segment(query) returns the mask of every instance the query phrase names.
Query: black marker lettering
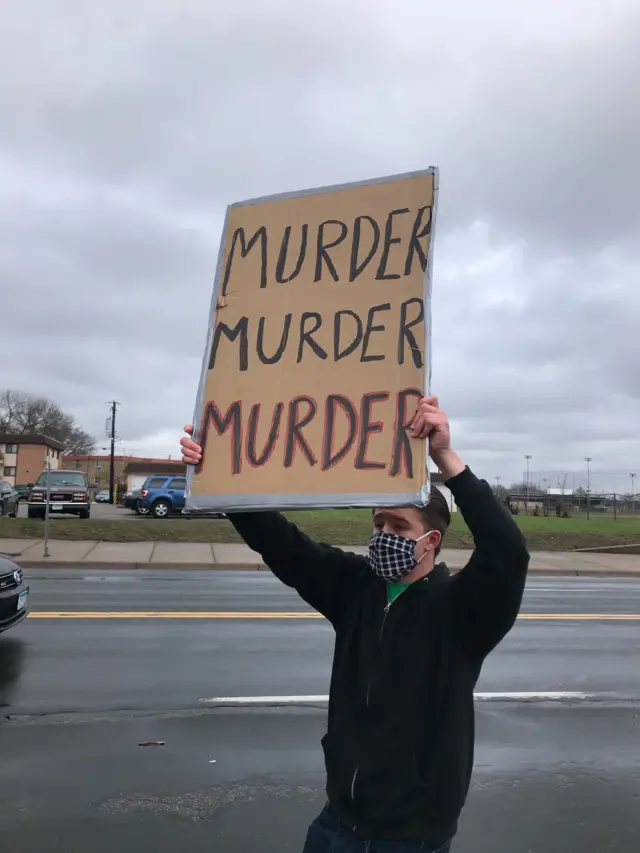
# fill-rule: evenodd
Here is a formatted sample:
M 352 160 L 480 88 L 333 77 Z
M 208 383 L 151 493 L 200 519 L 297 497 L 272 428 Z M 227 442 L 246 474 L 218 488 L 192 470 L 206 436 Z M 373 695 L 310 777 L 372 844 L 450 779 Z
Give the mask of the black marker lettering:
M 260 287 L 265 288 L 267 284 L 267 231 L 265 226 L 261 226 L 254 234 L 247 244 L 246 240 L 244 228 L 241 227 L 235 230 L 232 238 L 231 247 L 228 254 L 224 277 L 222 285 L 222 296 L 226 295 L 235 253 L 236 245 L 239 240 L 240 244 L 241 258 L 246 258 L 248 254 L 259 239 L 261 246 L 261 268 Z
M 309 465 L 313 466 L 318 463 L 312 450 L 302 434 L 302 429 L 311 422 L 317 411 L 317 405 L 314 399 L 305 395 L 301 395 L 294 398 L 289 404 L 285 444 L 284 467 L 288 468 L 292 466 L 296 447 L 300 448 Z M 299 420 L 299 407 L 301 403 L 306 403 L 308 407 L 307 414 Z
M 416 297 L 407 300 L 401 304 L 401 314 L 399 335 L 398 342 L 398 364 L 404 364 L 405 356 L 405 338 L 413 358 L 414 365 L 418 368 L 423 368 L 423 361 L 422 350 L 419 346 L 414 334 L 411 328 L 422 322 L 424 317 L 424 309 L 423 300 Z M 408 322 L 407 321 L 408 306 L 412 304 L 418 304 L 418 312 L 416 318 Z
M 420 244 L 419 240 L 431 234 L 432 216 L 432 206 L 420 207 L 413 227 L 406 259 L 404 274 L 408 276 L 411 272 L 414 256 L 417 252 L 423 273 L 427 269 L 428 257 L 427 253 Z M 422 218 L 426 211 L 427 215 L 423 230 L 419 231 L 422 225 Z
M 386 463 L 366 460 L 366 456 L 370 434 L 382 433 L 383 427 L 382 422 L 375 422 L 371 421 L 372 408 L 374 403 L 389 400 L 389 392 L 374 392 L 363 395 L 361 403 L 361 416 L 360 437 L 359 444 L 354 467 L 358 470 L 382 470 L 386 467 Z
M 355 440 L 357 433 L 357 412 L 355 406 L 349 398 L 339 394 L 331 394 L 326 398 L 322 458 L 322 464 L 321 469 L 324 471 L 337 465 L 349 452 Z M 344 411 L 348 421 L 348 434 L 341 448 L 333 452 L 333 446 L 337 409 L 338 405 Z
M 319 330 L 322 324 L 322 319 L 320 314 L 316 312 L 304 312 L 301 317 L 300 326 L 300 336 L 297 359 L 297 364 L 302 361 L 304 348 L 304 344 L 307 343 L 318 357 L 323 360 L 327 359 L 327 353 L 311 336 Z M 308 330 L 306 328 L 306 324 L 309 319 L 314 320 L 314 327 Z
M 318 229 L 315 274 L 314 281 L 317 282 L 322 279 L 323 261 L 326 263 L 328 270 L 334 281 L 338 281 L 339 277 L 338 273 L 329 255 L 327 250 L 335 247 L 344 241 L 347 235 L 348 229 L 346 224 L 338 220 L 328 220 L 321 223 Z M 324 230 L 327 225 L 337 225 L 340 229 L 340 235 L 330 243 L 324 243 Z
M 363 337 L 363 324 L 361 319 L 355 312 L 348 309 L 337 311 L 334 318 L 334 361 L 336 362 L 349 355 L 355 351 L 362 341 Z M 344 350 L 340 350 L 341 341 L 340 340 L 343 316 L 351 316 L 356 322 L 356 333 L 352 341 L 346 346 Z
M 407 415 L 407 405 L 409 398 L 415 398 L 417 402 L 422 396 L 421 392 L 416 389 L 409 388 L 398 392 L 397 397 L 392 458 L 389 474 L 397 477 L 403 466 L 407 477 L 413 479 L 413 462 L 411 445 L 407 430 L 414 418 L 415 410 Z
M 213 369 L 215 365 L 218 348 L 221 336 L 224 335 L 231 343 L 235 342 L 239 335 L 240 338 L 239 349 L 239 367 L 240 371 L 247 371 L 248 367 L 248 317 L 244 316 L 238 321 L 236 325 L 232 328 L 219 320 L 215 328 L 209 362 L 209 370 Z
M 282 283 L 290 282 L 298 276 L 302 267 L 306 254 L 308 235 L 308 224 L 302 224 L 301 241 L 297 261 L 293 272 L 287 277 L 283 276 L 286 263 L 292 226 L 288 225 L 285 229 L 277 262 L 275 276 L 277 282 Z
M 200 473 L 204 464 L 210 429 L 212 425 L 218 436 L 222 436 L 230 426 L 232 427 L 231 438 L 231 452 L 232 472 L 233 476 L 241 472 L 242 426 L 242 405 L 240 400 L 231 403 L 223 418 L 214 402 L 208 403 L 204 414 L 203 423 L 200 433 L 199 443 L 202 448 L 202 457 L 200 462 L 196 467 L 196 473 Z
M 356 217 L 354 222 L 354 226 L 350 266 L 350 281 L 354 281 L 368 265 L 373 258 L 378 248 L 380 237 L 380 229 L 376 221 L 371 217 L 366 215 Z M 361 234 L 361 229 L 363 220 L 369 222 L 373 230 L 373 241 L 368 253 L 364 259 L 359 262 L 358 258 Z
M 257 338 L 257 353 L 260 361 L 264 364 L 275 364 L 279 362 L 285 350 L 288 341 L 292 317 L 291 313 L 285 314 L 283 329 L 280 342 L 273 356 L 266 356 L 264 352 L 264 334 L 266 319 L 263 315 L 259 320 Z
M 363 362 L 380 361 L 385 359 L 385 354 L 380 354 L 368 355 L 367 350 L 369 345 L 371 334 L 374 332 L 384 331 L 386 327 L 383 325 L 373 325 L 376 312 L 390 310 L 390 303 L 385 303 L 373 307 L 369 309 L 366 329 L 364 333 L 363 343 L 360 361 Z
M 249 462 L 253 467 L 262 467 L 269 459 L 273 451 L 279 432 L 284 407 L 284 403 L 278 402 L 275 407 L 267 440 L 260 456 L 256 456 L 256 446 L 258 425 L 261 406 L 260 404 L 254 404 L 251 409 L 248 423 L 246 455 Z
M 387 274 L 386 269 L 391 245 L 401 243 L 401 238 L 392 236 L 393 224 L 393 216 L 409 213 L 409 208 L 404 208 L 391 211 L 387 217 L 382 254 L 376 275 L 376 280 L 385 280 L 398 279 L 401 277 L 399 273 L 391 273 Z

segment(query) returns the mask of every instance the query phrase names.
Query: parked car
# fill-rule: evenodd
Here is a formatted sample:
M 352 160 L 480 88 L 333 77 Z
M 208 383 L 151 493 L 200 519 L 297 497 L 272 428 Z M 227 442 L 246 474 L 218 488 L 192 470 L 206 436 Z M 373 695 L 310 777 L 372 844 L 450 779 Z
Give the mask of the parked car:
M 139 505 L 139 501 L 141 493 L 141 489 L 135 489 L 125 493 L 121 501 L 121 505 L 126 508 L 136 512 L 139 514 L 144 515 L 148 514 L 148 509 L 140 510 Z
M 69 470 L 60 469 L 42 473 L 31 490 L 28 501 L 28 518 L 44 518 L 47 504 L 47 478 L 49 478 L 49 514 L 73 514 L 83 519 L 88 519 L 90 515 L 90 501 L 88 483 L 85 475 L 80 471 L 73 469 Z
M 29 588 L 24 580 L 22 569 L 14 562 L 6 556 L 0 555 L 0 633 L 16 625 L 27 616 L 27 603 L 29 592 Z
M 140 489 L 127 491 L 122 497 L 120 503 L 122 507 L 135 511 L 136 507 L 137 501 L 140 495 Z
M 104 490 L 98 491 L 95 497 L 95 501 L 98 503 L 109 503 L 110 499 L 110 491 L 108 489 Z
M 0 517 L 5 516 L 16 517 L 18 512 L 19 500 L 18 494 L 10 484 L 6 481 L 0 479 Z
M 147 478 L 141 490 L 138 506 L 138 511 L 142 514 L 148 513 L 156 518 L 166 518 L 173 513 L 181 512 L 185 505 L 185 496 L 186 480 L 185 476 L 165 475 L 156 475 Z
M 34 484 L 20 484 L 13 487 L 18 496 L 19 501 L 27 500 L 30 492 Z

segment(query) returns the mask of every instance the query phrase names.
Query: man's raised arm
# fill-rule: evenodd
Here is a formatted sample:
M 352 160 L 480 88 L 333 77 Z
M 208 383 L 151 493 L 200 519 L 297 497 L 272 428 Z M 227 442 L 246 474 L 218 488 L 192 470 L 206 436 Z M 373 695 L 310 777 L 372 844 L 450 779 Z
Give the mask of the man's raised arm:
M 431 457 L 438 466 L 474 539 L 475 550 L 469 563 L 453 580 L 453 603 L 458 615 L 462 640 L 470 655 L 481 659 L 497 645 L 512 627 L 518 615 L 524 591 L 529 561 L 529 555 L 524 537 L 514 520 L 499 503 L 489 485 L 475 476 L 451 448 L 448 418 L 439 408 L 437 399 L 433 398 L 430 405 L 426 400 L 422 402 L 414 426 L 414 436 L 429 437 Z
M 229 520 L 247 545 L 253 550 L 260 553 L 266 565 L 283 583 L 295 589 L 303 599 L 335 625 L 340 618 L 345 594 L 357 576 L 368 568 L 367 560 L 362 557 L 325 544 L 316 543 L 278 512 L 271 511 L 257 512 L 238 512 L 228 514 Z M 188 424 L 184 431 L 190 436 L 181 438 L 182 459 L 185 464 L 197 465 L 201 458 L 201 447 L 190 437 L 194 429 Z
M 488 483 L 478 478 L 466 468 L 445 483 L 450 489 L 474 540 L 475 550 L 468 565 L 454 578 L 453 594 L 460 621 L 461 637 L 471 656 L 481 659 L 493 649 L 513 627 L 519 612 L 525 587 L 529 558 L 525 539 L 518 526 L 497 499 Z

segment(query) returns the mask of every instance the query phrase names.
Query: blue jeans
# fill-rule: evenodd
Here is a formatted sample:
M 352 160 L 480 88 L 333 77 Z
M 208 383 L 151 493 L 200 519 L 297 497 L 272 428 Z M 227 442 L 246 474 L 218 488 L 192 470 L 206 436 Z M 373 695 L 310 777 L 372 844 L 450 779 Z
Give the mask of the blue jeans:
M 303 853 L 449 853 L 451 841 L 436 850 L 423 842 L 401 842 L 366 840 L 360 838 L 341 822 L 332 808 L 328 804 L 314 821 L 309 828 Z

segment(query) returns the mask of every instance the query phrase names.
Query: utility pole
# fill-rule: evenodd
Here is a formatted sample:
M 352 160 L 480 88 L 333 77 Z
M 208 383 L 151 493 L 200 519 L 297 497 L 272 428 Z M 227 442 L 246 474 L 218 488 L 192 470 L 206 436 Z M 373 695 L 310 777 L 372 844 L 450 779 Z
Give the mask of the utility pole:
M 495 478 L 496 482 L 496 487 L 499 488 L 500 482 L 500 476 L 496 476 Z
M 44 524 L 44 548 L 43 555 L 46 559 L 50 557 L 49 546 L 49 528 L 50 510 L 51 488 L 51 464 L 49 456 L 47 452 L 47 462 L 46 493 L 46 500 Z
M 632 514 L 633 512 L 635 515 L 635 483 L 636 473 L 630 473 L 631 485 Z
M 528 515 L 528 510 L 530 499 L 530 461 L 532 457 L 531 455 L 525 455 L 526 464 L 527 468 L 526 477 L 526 495 L 525 514 Z
M 592 461 L 592 457 L 585 457 L 585 461 L 587 464 L 587 498 L 586 502 L 587 506 L 587 520 L 591 519 L 590 518 L 590 494 L 591 490 L 590 471 L 590 464 Z
M 109 484 L 109 503 L 114 505 L 115 477 L 115 447 L 116 425 L 116 411 L 117 413 L 118 402 L 114 400 L 111 404 L 110 433 L 110 461 Z

